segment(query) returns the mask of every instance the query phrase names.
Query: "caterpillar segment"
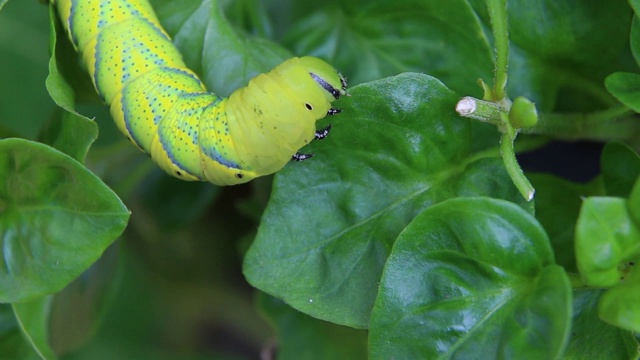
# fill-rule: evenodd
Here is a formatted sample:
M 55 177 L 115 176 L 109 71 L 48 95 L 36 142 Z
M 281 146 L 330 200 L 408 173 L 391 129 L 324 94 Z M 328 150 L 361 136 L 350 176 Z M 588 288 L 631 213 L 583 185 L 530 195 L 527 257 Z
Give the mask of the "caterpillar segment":
M 311 156 L 298 154 L 298 150 L 314 139 L 325 138 L 329 129 L 316 130 L 316 121 L 328 115 L 335 115 L 340 111 L 331 107 L 331 103 L 346 93 L 346 82 L 339 72 L 322 60 L 312 57 L 291 58 L 267 73 L 256 76 L 246 86 L 235 91 L 226 99 L 207 91 L 199 77 L 186 67 L 179 52 L 159 22 L 147 0 L 53 0 L 68 36 L 81 56 L 97 92 L 110 107 L 110 111 L 118 127 L 133 144 L 150 155 L 155 162 L 170 175 L 189 181 L 207 181 L 219 185 L 239 184 L 278 171 L 292 159 L 303 160 Z

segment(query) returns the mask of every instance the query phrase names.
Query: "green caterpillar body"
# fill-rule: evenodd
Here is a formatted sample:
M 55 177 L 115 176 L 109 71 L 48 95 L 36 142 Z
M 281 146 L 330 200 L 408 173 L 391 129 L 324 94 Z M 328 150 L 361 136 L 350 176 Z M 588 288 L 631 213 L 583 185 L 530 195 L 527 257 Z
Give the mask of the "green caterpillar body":
M 200 79 L 185 65 L 179 52 L 160 24 L 150 4 L 145 0 L 53 0 L 69 37 L 83 59 L 98 93 L 110 107 L 111 114 L 122 132 L 139 148 L 150 155 L 157 164 L 168 173 L 181 179 L 207 181 L 220 185 L 239 184 L 277 171 L 296 155 L 298 150 L 320 134 L 316 133 L 315 122 L 327 115 L 339 112 L 331 107 L 331 102 L 345 94 L 346 82 L 336 70 L 322 60 L 312 57 L 292 58 L 279 65 L 271 71 L 254 77 L 246 87 L 238 89 L 227 98 L 221 98 L 207 91 Z

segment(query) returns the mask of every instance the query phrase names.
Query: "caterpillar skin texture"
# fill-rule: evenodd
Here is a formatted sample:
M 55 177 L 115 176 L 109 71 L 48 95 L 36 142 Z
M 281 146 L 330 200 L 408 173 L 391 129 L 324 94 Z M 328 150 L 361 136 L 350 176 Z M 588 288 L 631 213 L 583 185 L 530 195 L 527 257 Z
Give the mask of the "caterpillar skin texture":
M 139 148 L 150 155 L 157 164 L 169 174 L 185 180 L 199 180 L 221 185 L 244 183 L 256 177 L 271 174 L 282 168 L 300 149 L 314 138 L 316 121 L 337 110 L 331 108 L 331 102 L 345 93 L 346 82 L 334 68 L 317 58 L 307 57 L 289 59 L 266 74 L 261 74 L 252 79 L 246 87 L 238 89 L 227 98 L 221 98 L 208 91 L 196 75 L 186 67 L 179 52 L 159 22 L 147 0 L 53 0 L 69 37 L 82 57 L 98 93 L 110 107 L 110 111 L 120 130 Z

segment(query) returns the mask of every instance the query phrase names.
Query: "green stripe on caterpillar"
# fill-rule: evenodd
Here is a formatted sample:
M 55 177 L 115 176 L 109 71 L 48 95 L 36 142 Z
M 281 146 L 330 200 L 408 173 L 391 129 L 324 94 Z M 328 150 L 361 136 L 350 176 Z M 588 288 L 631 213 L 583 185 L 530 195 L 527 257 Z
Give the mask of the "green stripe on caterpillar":
M 111 114 L 121 131 L 139 148 L 150 155 L 155 162 L 168 173 L 181 179 L 207 181 L 220 185 L 229 185 L 247 182 L 256 177 L 276 172 L 292 159 L 303 160 L 310 155 L 299 154 L 298 150 L 315 138 L 325 137 L 329 129 L 316 131 L 315 122 L 325 116 L 336 114 L 339 110 L 331 108 L 331 102 L 345 94 L 346 82 L 339 72 L 322 60 L 312 57 L 292 58 L 279 65 L 271 71 L 254 77 L 246 87 L 238 89 L 227 98 L 221 98 L 207 91 L 200 79 L 185 65 L 180 54 L 160 24 L 150 4 L 145 0 L 50 0 L 55 4 L 68 36 L 83 59 L 98 93 L 110 107 Z

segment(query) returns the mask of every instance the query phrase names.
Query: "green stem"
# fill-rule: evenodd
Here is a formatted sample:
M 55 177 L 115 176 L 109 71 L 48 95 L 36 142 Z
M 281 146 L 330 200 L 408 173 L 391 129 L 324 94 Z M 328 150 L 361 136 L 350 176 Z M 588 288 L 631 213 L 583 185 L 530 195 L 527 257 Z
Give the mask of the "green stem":
M 507 80 L 507 73 L 509 50 L 508 25 L 507 14 L 507 5 L 506 0 L 487 0 L 487 5 L 491 21 L 496 51 L 494 86 L 493 92 L 495 101 L 499 101 L 506 97 L 505 89 Z
M 502 125 L 502 114 L 508 111 L 495 102 L 485 101 L 468 96 L 463 98 L 457 103 L 456 110 L 459 115 L 495 125 L 500 128 Z
M 508 123 L 508 119 L 506 119 L 506 115 L 504 115 L 505 131 L 501 137 L 500 148 L 500 152 L 506 169 L 514 184 L 524 198 L 528 201 L 532 200 L 535 193 L 535 190 L 529 181 L 525 176 L 516 159 L 514 147 L 514 142 L 518 132 Z
M 544 114 L 540 114 L 539 120 L 537 124 L 531 128 L 523 129 L 523 133 L 550 135 L 559 138 L 572 140 L 579 139 L 597 140 L 602 141 L 615 139 L 636 142 L 640 142 L 640 119 L 634 116 L 634 111 L 622 106 L 600 111 L 589 113 L 568 113 L 562 114 L 558 113 Z

